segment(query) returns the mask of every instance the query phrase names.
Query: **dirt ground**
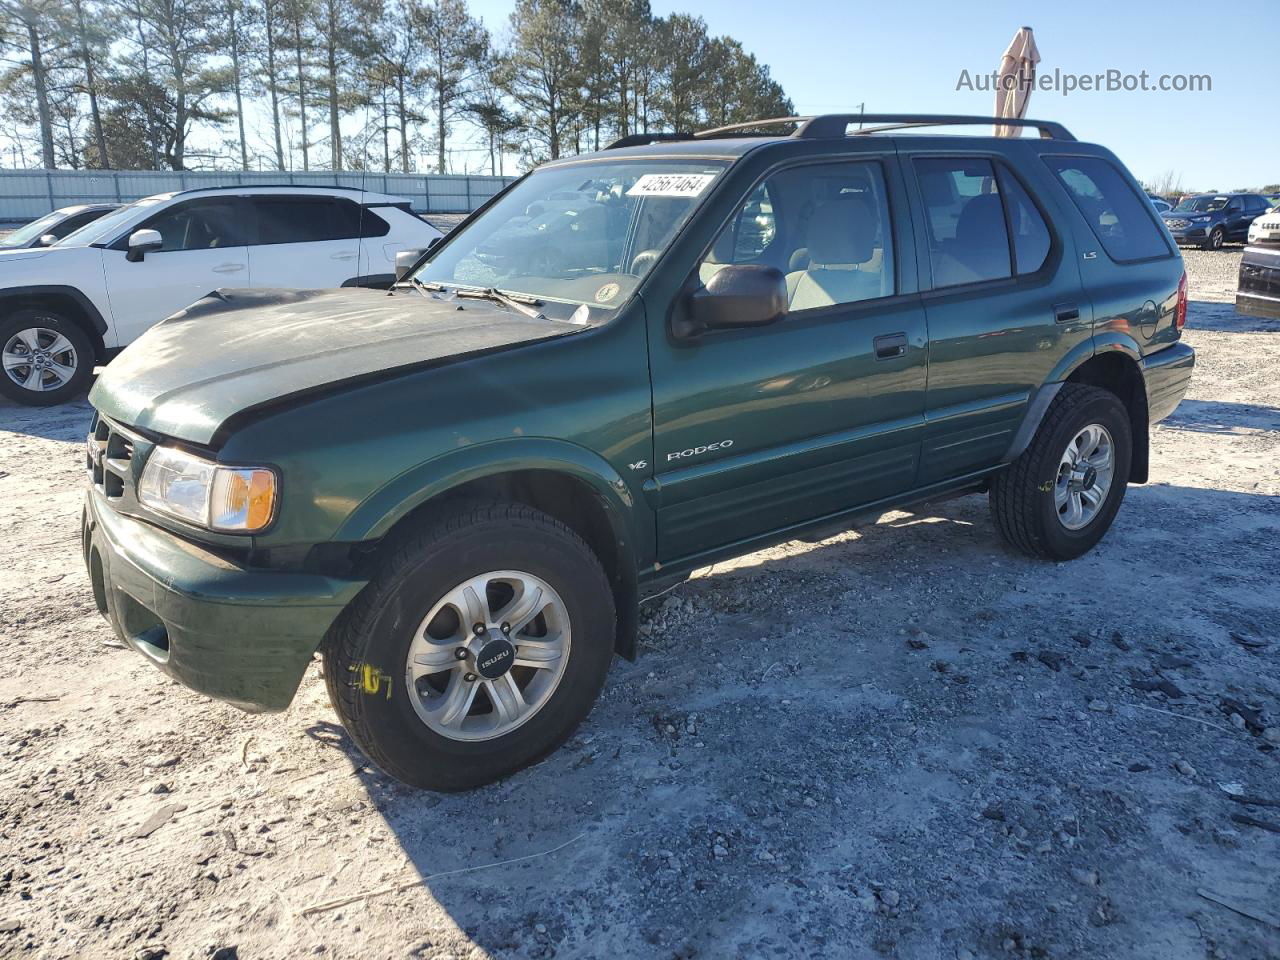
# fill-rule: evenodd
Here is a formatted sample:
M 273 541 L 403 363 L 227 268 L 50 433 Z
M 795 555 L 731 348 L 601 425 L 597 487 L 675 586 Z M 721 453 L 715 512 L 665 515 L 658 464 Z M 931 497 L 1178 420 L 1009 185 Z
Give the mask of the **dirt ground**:
M 500 784 L 463 795 L 435 796 L 404 789 L 366 766 L 336 724 L 315 665 L 288 713 L 253 717 L 175 686 L 133 652 L 104 645 L 111 633 L 95 611 L 77 547 L 86 403 L 43 411 L 0 405 L 0 868 L 0 956 L 52 958 L 761 958 L 1280 958 L 1280 323 L 1245 319 L 1230 308 L 1238 253 L 1187 253 L 1193 301 L 1187 338 L 1200 352 L 1189 400 L 1153 434 L 1152 484 L 1130 488 L 1114 529 L 1095 552 L 1069 565 L 1032 562 L 1002 548 L 979 496 L 903 514 L 817 544 L 792 543 L 713 568 L 647 604 L 640 662 L 616 662 L 601 702 L 565 750 Z

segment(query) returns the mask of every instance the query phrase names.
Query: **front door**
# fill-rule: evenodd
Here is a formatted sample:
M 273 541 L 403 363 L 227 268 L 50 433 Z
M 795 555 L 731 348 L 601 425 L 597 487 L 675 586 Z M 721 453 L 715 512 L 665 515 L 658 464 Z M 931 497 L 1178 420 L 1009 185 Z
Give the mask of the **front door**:
M 159 231 L 164 244 L 160 250 L 148 252 L 141 261 L 127 260 L 127 237 L 103 251 L 103 264 L 119 345 L 124 346 L 142 334 L 146 329 L 219 288 L 249 286 L 248 258 L 242 226 L 244 217 L 237 197 L 206 197 L 175 203 L 137 227 Z
M 728 264 L 773 265 L 788 278 L 789 313 L 771 326 L 704 333 L 694 340 L 673 339 L 664 316 L 649 316 L 650 356 L 654 403 L 654 473 L 659 562 L 690 561 L 723 547 L 910 489 L 915 482 L 924 406 L 926 347 L 924 316 L 914 285 L 909 224 L 896 157 L 870 144 L 859 158 L 795 165 L 768 176 L 751 189 L 703 259 L 691 284 L 704 283 Z
M 1069 238 L 1051 231 L 1040 201 L 1034 200 L 1025 184 L 996 157 L 941 155 L 924 152 L 903 161 L 916 202 L 921 281 L 930 341 L 929 383 L 920 477 L 922 485 L 946 481 L 995 466 L 1005 457 L 1037 391 L 1072 347 L 1088 340 L 1091 332 L 1091 307 L 1084 297 Z

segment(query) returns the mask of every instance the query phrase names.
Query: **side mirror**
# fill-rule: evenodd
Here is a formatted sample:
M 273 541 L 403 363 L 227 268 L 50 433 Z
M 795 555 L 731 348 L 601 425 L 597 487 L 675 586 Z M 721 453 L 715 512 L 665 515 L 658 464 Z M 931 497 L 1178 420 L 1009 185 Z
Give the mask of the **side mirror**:
M 421 257 L 424 251 L 420 249 L 415 250 L 398 251 L 395 256 L 395 278 L 397 282 L 403 280 Z
M 147 253 L 159 250 L 163 247 L 163 238 L 158 231 L 151 229 L 140 229 L 131 234 L 128 241 L 128 250 L 125 258 L 131 262 L 142 261 Z
M 741 328 L 767 325 L 784 318 L 788 308 L 788 294 L 785 275 L 775 267 L 752 264 L 730 264 L 722 267 L 708 282 L 687 297 L 685 308 L 673 320 L 672 331 L 677 337 L 692 338 L 706 330 Z
M 36 243 L 36 247 L 47 247 L 51 246 L 57 242 L 59 238 L 55 234 L 49 233 L 40 236 Z

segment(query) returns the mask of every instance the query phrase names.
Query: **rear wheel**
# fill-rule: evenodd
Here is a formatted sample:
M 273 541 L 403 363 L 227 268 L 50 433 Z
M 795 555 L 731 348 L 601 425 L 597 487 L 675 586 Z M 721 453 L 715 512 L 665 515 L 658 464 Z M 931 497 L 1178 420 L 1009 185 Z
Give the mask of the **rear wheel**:
M 356 744 L 385 772 L 411 785 L 436 790 L 462 790 L 491 782 L 541 758 L 565 740 L 588 713 L 600 690 L 614 649 L 615 615 L 611 591 L 602 566 L 584 541 L 557 520 L 520 503 L 466 507 L 404 538 L 385 560 L 368 587 L 336 623 L 325 652 L 325 671 L 331 701 Z
M 43 406 L 61 403 L 82 392 L 91 375 L 94 362 L 93 348 L 88 337 L 78 325 L 55 312 L 40 308 L 21 308 L 0 321 L 0 392 L 22 404 Z
M 1127 411 L 1115 394 L 1093 386 L 1066 383 L 1051 406 L 1027 450 L 993 480 L 990 495 L 991 512 L 998 531 L 1006 541 L 1029 555 L 1058 560 L 1072 559 L 1090 550 L 1108 530 L 1124 497 L 1132 456 L 1131 428 Z

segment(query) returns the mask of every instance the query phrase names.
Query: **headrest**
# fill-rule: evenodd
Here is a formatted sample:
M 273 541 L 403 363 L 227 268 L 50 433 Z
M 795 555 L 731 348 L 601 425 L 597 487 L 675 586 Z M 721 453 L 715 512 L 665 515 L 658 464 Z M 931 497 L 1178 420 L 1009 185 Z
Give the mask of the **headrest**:
M 871 207 L 860 195 L 844 195 L 833 199 L 817 208 L 810 220 L 808 228 L 808 250 L 812 269 L 827 265 L 843 265 L 864 263 L 870 259 L 874 251 L 877 223 Z
M 962 247 L 971 244 L 990 245 L 992 238 L 1005 234 L 1004 216 L 1000 198 L 994 194 L 984 194 L 972 198 L 964 206 L 957 221 L 955 236 L 958 245 Z

